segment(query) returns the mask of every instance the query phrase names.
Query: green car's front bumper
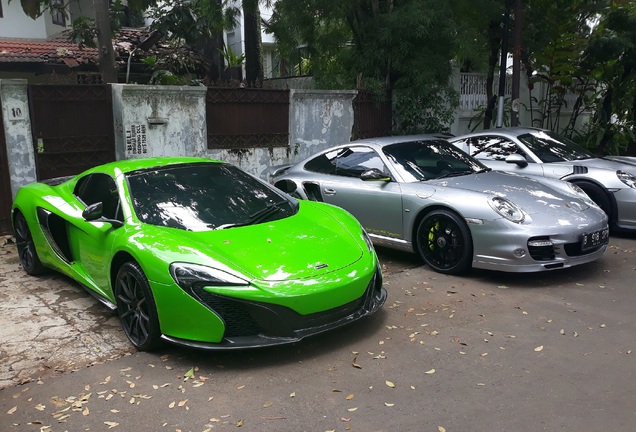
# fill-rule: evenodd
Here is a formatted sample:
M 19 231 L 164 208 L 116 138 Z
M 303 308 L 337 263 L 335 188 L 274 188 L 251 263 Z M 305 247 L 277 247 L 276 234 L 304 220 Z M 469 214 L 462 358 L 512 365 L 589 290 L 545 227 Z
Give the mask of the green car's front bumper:
M 175 344 L 209 350 L 224 350 L 263 347 L 297 342 L 306 337 L 324 332 L 347 324 L 374 313 L 383 305 L 387 297 L 387 291 L 383 288 L 381 271 L 377 268 L 362 296 L 350 302 L 338 307 L 306 315 L 302 315 L 287 307 L 270 303 L 251 301 L 213 294 L 202 289 L 194 291 L 191 295 L 217 315 L 223 322 L 225 327 L 223 337 L 219 342 L 213 343 L 175 337 L 164 334 L 162 339 Z

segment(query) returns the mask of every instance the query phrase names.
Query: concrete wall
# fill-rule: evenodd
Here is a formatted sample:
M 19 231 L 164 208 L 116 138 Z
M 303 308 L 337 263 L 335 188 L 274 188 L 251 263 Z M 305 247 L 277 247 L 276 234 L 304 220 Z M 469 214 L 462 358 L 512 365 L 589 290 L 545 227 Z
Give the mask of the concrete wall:
M 290 90 L 291 101 L 290 114 L 290 162 L 301 160 L 316 152 L 338 144 L 346 143 L 351 140 L 354 121 L 353 101 L 358 91 L 299 90 Z
M 113 84 L 113 109 L 115 128 L 116 158 L 121 159 L 161 156 L 170 156 L 203 155 L 207 138 L 205 111 L 205 101 L 206 87 L 192 86 L 154 86 L 123 84 Z
M 231 163 L 254 175 L 265 178 L 269 167 L 295 162 L 329 146 L 350 141 L 354 121 L 352 101 L 357 92 L 302 90 L 290 90 L 290 126 L 288 147 L 225 149 L 208 149 L 205 101 L 206 87 L 152 86 L 117 84 L 113 86 L 113 106 L 115 126 L 116 158 L 123 159 L 158 156 L 182 156 L 187 155 L 207 157 Z
M 36 180 L 35 162 L 27 90 L 27 80 L 0 80 L 0 107 L 2 111 L 3 124 L 0 130 L 5 136 L 11 186 L 11 191 L 14 198 L 20 187 Z

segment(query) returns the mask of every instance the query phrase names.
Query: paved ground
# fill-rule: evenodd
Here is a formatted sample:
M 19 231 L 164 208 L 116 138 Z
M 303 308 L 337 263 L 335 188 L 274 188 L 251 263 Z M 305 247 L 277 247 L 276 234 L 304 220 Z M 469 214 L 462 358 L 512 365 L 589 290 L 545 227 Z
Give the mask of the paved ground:
M 4 290 L 0 308 L 2 352 L 0 371 L 5 387 L 0 393 L 0 431 L 202 431 L 226 430 L 269 431 L 505 431 L 526 432 L 561 430 L 583 432 L 611 431 L 632 432 L 636 423 L 636 378 L 634 305 L 636 301 L 636 239 L 612 237 L 611 248 L 602 260 L 584 267 L 542 274 L 516 275 L 475 271 L 468 277 L 448 277 L 431 272 L 408 255 L 380 251 L 390 300 L 379 314 L 342 329 L 294 345 L 261 350 L 226 353 L 206 353 L 167 346 L 157 353 L 131 353 L 114 317 L 72 283 L 56 275 L 40 280 L 21 275 L 12 244 L 0 249 L 0 279 Z

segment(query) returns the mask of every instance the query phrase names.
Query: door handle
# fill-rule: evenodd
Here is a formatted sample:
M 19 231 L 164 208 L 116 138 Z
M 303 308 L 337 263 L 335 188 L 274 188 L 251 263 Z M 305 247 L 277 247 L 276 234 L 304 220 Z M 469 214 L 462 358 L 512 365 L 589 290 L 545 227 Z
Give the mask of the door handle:
M 331 188 L 324 188 L 324 193 L 327 195 L 334 195 L 336 194 L 336 190 Z

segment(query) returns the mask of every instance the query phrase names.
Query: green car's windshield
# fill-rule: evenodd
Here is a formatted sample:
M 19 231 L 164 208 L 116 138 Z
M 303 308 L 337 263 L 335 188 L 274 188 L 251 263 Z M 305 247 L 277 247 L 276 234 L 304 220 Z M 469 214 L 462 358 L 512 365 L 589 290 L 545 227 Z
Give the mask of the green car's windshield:
M 542 162 L 546 163 L 578 160 L 587 159 L 596 157 L 593 153 L 566 138 L 549 131 L 538 131 L 518 136 L 519 141 L 526 145 Z
M 281 194 L 275 189 L 247 174 L 234 166 L 221 163 L 196 163 L 143 170 L 128 174 L 127 178 L 134 210 L 138 218 L 143 222 L 154 225 L 172 227 L 192 231 L 201 231 L 213 229 L 221 229 L 281 219 L 297 213 L 298 203 Z
M 488 168 L 472 157 L 443 140 L 423 140 L 392 144 L 384 147 L 383 151 L 406 182 L 412 182 L 471 174 L 489 170 Z

